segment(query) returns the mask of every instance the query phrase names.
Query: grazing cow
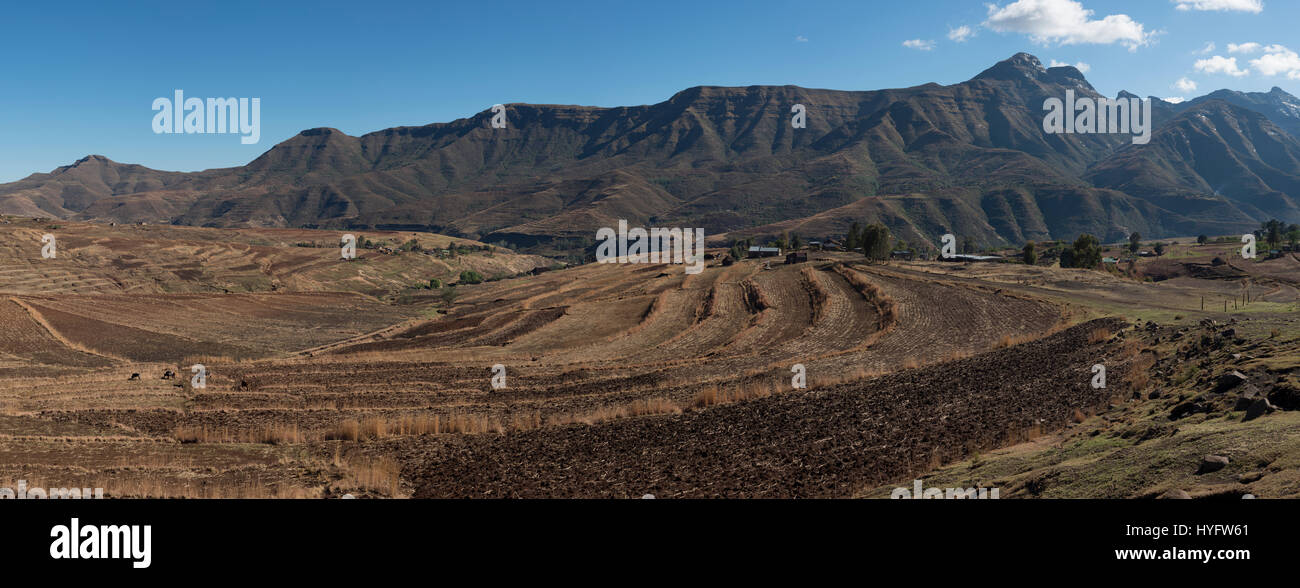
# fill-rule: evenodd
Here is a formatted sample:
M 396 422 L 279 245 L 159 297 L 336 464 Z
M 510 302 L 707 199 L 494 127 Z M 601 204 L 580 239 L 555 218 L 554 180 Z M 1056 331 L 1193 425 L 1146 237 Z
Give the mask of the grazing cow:
M 161 378 L 164 380 L 170 380 L 175 378 L 175 373 L 170 370 L 166 370 Z
M 133 381 L 141 379 L 140 378 L 140 374 L 138 373 L 134 373 L 130 376 L 129 381 Z
M 247 389 L 248 385 L 246 381 L 241 379 L 240 384 L 240 389 Z

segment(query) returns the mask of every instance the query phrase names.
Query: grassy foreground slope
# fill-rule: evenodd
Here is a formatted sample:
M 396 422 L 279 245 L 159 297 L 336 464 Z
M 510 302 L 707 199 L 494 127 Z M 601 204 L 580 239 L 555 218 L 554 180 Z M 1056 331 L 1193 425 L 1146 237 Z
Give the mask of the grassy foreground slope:
M 926 488 L 1000 487 L 1002 497 L 1085 498 L 1236 498 L 1248 494 L 1263 498 L 1300 498 L 1300 384 L 1300 262 L 1293 254 L 1271 259 L 1244 260 L 1233 256 L 1234 245 L 1173 244 L 1165 257 L 1139 263 L 1129 270 L 1137 279 L 1126 279 L 1099 272 L 1006 266 L 949 266 L 925 268 L 966 279 L 1004 283 L 1009 289 L 1051 298 L 1093 314 L 1120 314 L 1133 322 L 1124 337 L 1142 350 L 1143 378 L 1131 394 L 1117 399 L 1096 415 L 1083 415 L 1061 433 L 1041 436 L 1032 442 L 971 456 L 921 477 Z M 910 487 L 911 479 L 865 487 L 858 495 L 886 498 L 896 486 Z M 1226 458 L 1227 466 L 1203 465 L 1207 457 Z

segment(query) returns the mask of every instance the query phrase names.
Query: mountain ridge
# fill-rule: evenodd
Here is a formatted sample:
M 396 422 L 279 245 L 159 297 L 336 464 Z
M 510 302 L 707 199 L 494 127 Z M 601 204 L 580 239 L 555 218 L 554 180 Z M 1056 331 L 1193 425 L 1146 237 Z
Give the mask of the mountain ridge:
M 0 212 L 105 222 L 164 222 L 202 226 L 275 226 L 360 229 L 375 228 L 430 230 L 512 246 L 564 250 L 584 247 L 597 228 L 625 219 L 631 223 L 702 227 L 717 238 L 816 217 L 829 235 L 847 228 L 825 212 L 843 209 L 875 216 L 910 241 L 932 245 L 936 235 L 955 231 L 988 245 L 1065 238 L 1087 231 L 1111 240 L 1134 231 L 1156 238 L 1206 230 L 1230 232 L 1252 228 L 1268 216 L 1299 221 L 1300 141 L 1273 119 L 1286 120 L 1281 106 L 1264 113 L 1232 101 L 1266 106 L 1295 100 L 1284 92 L 1155 104 L 1157 124 L 1149 151 L 1130 144 L 1128 135 L 1049 135 L 1042 132 L 1043 100 L 1074 89 L 1079 96 L 1101 98 L 1082 72 L 1071 66 L 1045 68 L 1035 56 L 1021 52 L 960 83 L 894 89 L 846 91 L 785 86 L 694 86 L 655 104 L 613 107 L 507 104 L 507 129 L 492 129 L 490 110 L 445 123 L 387 128 L 354 137 L 331 127 L 307 129 L 267 150 L 246 165 L 193 172 L 164 172 L 96 156 L 0 186 Z M 806 128 L 791 128 L 791 106 L 806 106 Z M 1213 126 L 1200 125 L 1197 114 L 1213 118 Z

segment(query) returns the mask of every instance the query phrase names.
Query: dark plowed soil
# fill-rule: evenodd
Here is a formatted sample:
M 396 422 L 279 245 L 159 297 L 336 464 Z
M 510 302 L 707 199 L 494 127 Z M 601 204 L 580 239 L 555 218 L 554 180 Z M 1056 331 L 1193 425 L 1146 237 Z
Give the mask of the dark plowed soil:
M 1050 431 L 1063 428 L 1078 411 L 1086 412 L 1108 402 L 1126 370 L 1124 365 L 1107 365 L 1111 391 L 1090 386 L 1091 366 L 1119 353 L 1113 346 L 1088 343 L 1090 333 L 1102 327 L 1118 332 L 1125 324 L 1116 318 L 1082 324 L 1049 338 L 921 370 L 911 370 L 860 383 L 797 392 L 667 416 L 625 419 L 591 426 L 579 425 L 514 433 L 410 438 L 390 442 L 404 462 L 403 477 L 413 481 L 417 497 L 638 497 L 648 493 L 661 497 L 843 497 L 865 486 L 899 480 L 943 462 L 963 458 L 969 453 L 1019 441 L 1031 429 Z

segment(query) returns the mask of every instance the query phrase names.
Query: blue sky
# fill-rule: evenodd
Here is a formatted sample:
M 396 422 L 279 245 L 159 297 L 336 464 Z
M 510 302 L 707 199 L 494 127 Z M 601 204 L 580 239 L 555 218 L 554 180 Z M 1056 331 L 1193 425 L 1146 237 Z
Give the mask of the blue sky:
M 959 82 L 1022 50 L 1046 62 L 1085 63 L 1089 80 L 1104 93 L 1194 97 L 1221 88 L 1264 92 L 1275 85 L 1300 96 L 1300 42 L 1292 31 L 1300 18 L 1300 2 L 1278 0 L 1104 0 L 718 1 L 395 2 L 372 0 L 365 2 L 226 2 L 206 4 L 168 2 L 7 3 L 0 49 L 0 183 L 47 171 L 92 153 L 159 169 L 187 171 L 244 164 L 302 129 L 329 125 L 355 135 L 399 125 L 418 125 L 470 116 L 497 103 L 522 102 L 609 106 L 656 103 L 692 85 L 784 84 L 854 90 Z M 151 102 L 177 89 L 192 97 L 260 97 L 261 143 L 243 146 L 236 135 L 154 135 Z

